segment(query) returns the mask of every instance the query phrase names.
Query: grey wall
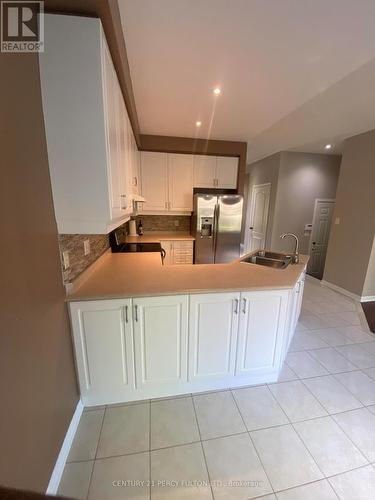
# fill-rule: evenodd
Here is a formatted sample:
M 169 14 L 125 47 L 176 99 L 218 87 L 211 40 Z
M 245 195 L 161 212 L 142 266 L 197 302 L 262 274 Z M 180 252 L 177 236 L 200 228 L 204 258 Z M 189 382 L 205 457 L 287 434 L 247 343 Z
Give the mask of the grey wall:
M 301 245 L 301 253 L 308 253 L 309 237 L 304 235 L 304 225 L 312 222 L 315 202 L 315 198 L 335 198 L 337 183 L 340 167 L 341 157 L 336 155 L 315 154 L 287 152 L 281 152 L 254 163 L 248 166 L 250 193 L 253 186 L 258 184 L 271 183 L 270 205 L 266 241 L 266 247 L 281 251 L 291 251 L 293 247 L 292 240 L 280 240 L 279 235 L 286 232 L 293 232 L 299 236 Z
M 0 257 L 2 263 L 0 283 L 0 388 L 1 400 L 0 423 L 0 484 L 20 488 L 45 491 L 78 400 L 70 330 L 60 265 L 57 230 L 54 214 L 43 119 L 37 54 L 9 54 L 0 54 L 1 135 L 0 142 L 2 179 L 0 183 L 0 220 L 1 234 Z
M 271 248 L 272 229 L 275 210 L 276 195 L 277 189 L 280 160 L 281 155 L 279 153 L 249 165 L 247 169 L 248 173 L 248 194 L 247 207 L 249 207 L 253 185 L 271 183 L 270 204 L 265 247 Z
M 362 295 L 369 264 L 373 243 L 375 228 L 375 130 L 349 138 L 345 141 L 340 175 L 337 192 L 337 200 L 334 217 L 340 217 L 340 225 L 332 225 L 324 275 L 325 280 L 358 295 Z
M 340 168 L 341 156 L 333 155 L 301 153 L 295 152 L 282 152 L 281 155 L 274 217 L 272 231 L 271 248 L 281 251 L 291 251 L 294 245 L 292 240 L 280 240 L 280 234 L 287 232 L 295 233 L 300 238 L 300 253 L 309 254 L 309 243 L 310 235 L 304 235 L 304 224 L 312 223 L 315 201 L 318 198 L 334 199 L 335 197 Z

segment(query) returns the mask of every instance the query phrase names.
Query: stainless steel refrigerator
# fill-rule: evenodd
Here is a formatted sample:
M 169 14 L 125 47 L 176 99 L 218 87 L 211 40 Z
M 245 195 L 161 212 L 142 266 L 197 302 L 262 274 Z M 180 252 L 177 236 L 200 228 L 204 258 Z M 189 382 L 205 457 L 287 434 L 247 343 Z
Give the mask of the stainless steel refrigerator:
M 194 261 L 196 264 L 219 263 L 224 263 L 232 261 L 239 257 L 240 253 L 240 244 L 243 203 L 243 197 L 239 195 L 228 195 L 194 194 L 194 209 L 192 223 L 192 233 L 195 238 L 195 250 Z

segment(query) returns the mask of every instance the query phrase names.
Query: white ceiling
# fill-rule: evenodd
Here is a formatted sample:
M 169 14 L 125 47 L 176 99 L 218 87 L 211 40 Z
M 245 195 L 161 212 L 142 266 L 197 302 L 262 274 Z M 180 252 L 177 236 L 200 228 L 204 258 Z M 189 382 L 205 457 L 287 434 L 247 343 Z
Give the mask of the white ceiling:
M 375 0 L 118 0 L 119 4 L 141 133 L 244 141 L 248 141 L 248 160 L 253 161 L 282 149 L 321 151 L 325 143 L 333 141 L 338 152 L 341 139 L 375 127 Z M 216 98 L 211 92 L 216 85 L 222 87 L 222 94 Z M 202 125 L 198 132 L 194 123 L 201 119 Z

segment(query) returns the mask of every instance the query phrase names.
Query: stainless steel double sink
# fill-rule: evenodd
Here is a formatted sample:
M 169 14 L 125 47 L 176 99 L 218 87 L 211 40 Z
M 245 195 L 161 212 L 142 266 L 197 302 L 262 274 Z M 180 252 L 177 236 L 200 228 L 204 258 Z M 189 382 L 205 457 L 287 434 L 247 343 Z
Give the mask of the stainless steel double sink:
M 240 261 L 244 263 L 248 263 L 260 265 L 277 269 L 285 269 L 292 261 L 292 256 L 290 255 L 274 252 L 260 250 L 250 255 L 248 255 L 241 259 Z

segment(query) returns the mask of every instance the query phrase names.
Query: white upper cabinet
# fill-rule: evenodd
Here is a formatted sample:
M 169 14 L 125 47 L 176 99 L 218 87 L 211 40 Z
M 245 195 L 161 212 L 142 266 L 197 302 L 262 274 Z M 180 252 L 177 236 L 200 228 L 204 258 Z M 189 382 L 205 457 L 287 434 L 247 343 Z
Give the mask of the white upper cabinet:
M 219 157 L 213 156 L 195 155 L 194 160 L 194 187 L 201 188 L 211 188 L 234 189 L 237 187 L 238 164 L 238 157 Z
M 194 187 L 203 188 L 211 188 L 215 187 L 216 171 L 216 156 L 194 155 Z
M 168 209 L 172 211 L 193 211 L 193 155 L 185 154 L 168 154 L 168 192 L 169 196 L 168 205 Z
M 238 164 L 238 158 L 230 157 L 217 157 L 216 174 L 216 187 L 226 189 L 235 189 L 237 186 Z
M 168 211 L 168 198 L 167 157 L 167 153 L 147 152 L 141 152 L 141 178 L 142 196 L 147 200 L 143 205 L 143 210 L 148 211 Z
M 39 54 L 42 97 L 50 172 L 55 213 L 59 233 L 106 233 L 128 219 L 132 209 L 132 162 L 129 158 L 129 123 L 123 98 L 101 25 L 100 20 L 91 18 L 46 14 L 45 33 L 45 52 Z

